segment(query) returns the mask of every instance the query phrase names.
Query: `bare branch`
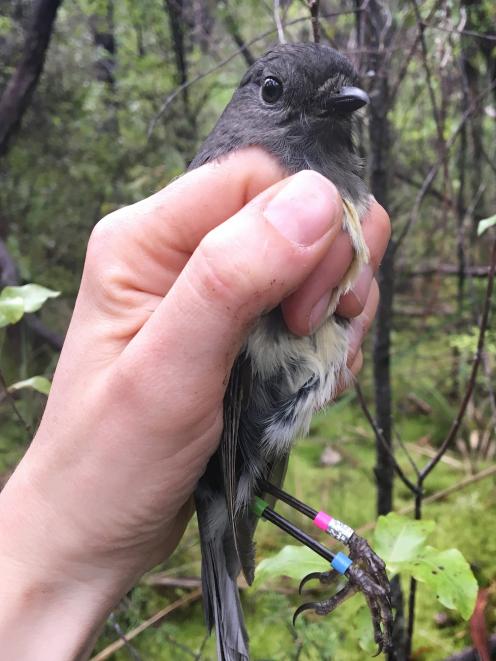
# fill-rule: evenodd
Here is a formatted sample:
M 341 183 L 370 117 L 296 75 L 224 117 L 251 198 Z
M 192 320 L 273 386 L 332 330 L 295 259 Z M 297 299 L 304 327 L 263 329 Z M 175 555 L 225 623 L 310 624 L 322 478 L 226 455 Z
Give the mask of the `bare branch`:
M 286 43 L 280 12 L 280 0 L 274 0 L 274 10 L 273 8 L 274 20 L 276 25 L 279 43 L 283 44 Z
M 320 42 L 320 27 L 319 20 L 320 4 L 320 0 L 308 0 L 308 5 L 310 10 L 312 26 L 314 40 L 315 44 Z
M 214 73 L 222 68 L 242 53 L 243 50 L 277 32 L 277 28 L 273 28 L 262 33 L 248 42 L 241 48 L 239 48 L 212 68 L 190 79 L 186 82 L 175 89 L 172 93 L 167 96 L 159 110 L 149 123 L 147 134 L 147 139 L 149 140 L 159 120 L 163 115 L 169 106 L 184 89 L 196 83 Z M 369 0 L 365 0 L 361 7 L 350 10 L 331 12 L 320 16 L 328 18 L 352 14 L 363 11 L 363 10 Z M 293 25 L 309 20 L 309 17 L 302 17 L 284 23 L 284 28 Z
M 201 595 L 201 589 L 197 589 L 175 601 L 162 609 L 146 620 L 141 623 L 136 627 L 125 634 L 125 638 L 129 642 L 151 626 L 158 623 L 171 613 L 180 608 L 198 599 Z M 125 643 L 119 639 L 94 656 L 90 661 L 104 661 L 112 656 L 118 650 L 125 646 Z
M 18 128 L 27 109 L 43 69 L 45 58 L 48 48 L 57 12 L 62 0 L 39 0 L 34 9 L 30 25 L 27 31 L 23 53 L 18 65 L 7 84 L 0 98 L 0 155 L 6 154 L 11 139 Z
M 412 482 L 409 479 L 404 473 L 397 461 L 392 450 L 383 435 L 382 431 L 377 425 L 368 407 L 358 381 L 355 385 L 355 389 L 362 409 L 366 418 L 375 434 L 376 438 L 381 444 L 390 457 L 394 467 L 399 477 L 405 485 L 413 493 L 417 493 L 417 486 Z
M 478 110 L 480 102 L 490 93 L 496 88 L 496 80 L 476 97 L 473 103 L 463 115 L 458 125 L 453 132 L 449 140 L 444 143 L 444 150 L 437 162 L 431 167 L 416 197 L 412 211 L 409 217 L 395 242 L 394 250 L 397 251 L 403 242 L 411 228 L 416 222 L 423 201 L 445 160 L 447 152 L 451 149 L 469 118 Z
M 467 387 L 458 412 L 456 417 L 447 436 L 441 445 L 435 457 L 422 469 L 419 481 L 420 485 L 422 484 L 444 454 L 455 438 L 461 424 L 473 391 L 484 347 L 485 335 L 487 329 L 492 300 L 492 296 L 496 266 L 496 239 L 494 239 L 492 248 L 491 263 L 483 309 L 477 346 Z

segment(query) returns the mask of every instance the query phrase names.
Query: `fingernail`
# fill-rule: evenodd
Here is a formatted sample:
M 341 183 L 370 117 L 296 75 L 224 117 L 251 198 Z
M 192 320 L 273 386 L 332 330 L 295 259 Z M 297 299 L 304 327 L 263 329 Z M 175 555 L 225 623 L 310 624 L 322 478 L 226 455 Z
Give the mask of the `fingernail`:
M 337 195 L 332 184 L 323 177 L 314 172 L 304 171 L 293 176 L 285 187 L 279 191 L 276 195 L 268 204 L 264 212 L 266 219 L 285 237 L 292 242 L 302 246 L 310 246 L 323 237 L 336 222 Z
M 370 264 L 366 264 L 362 269 L 352 289 L 352 292 L 361 307 L 364 307 L 368 297 L 374 273 Z
M 309 317 L 308 325 L 310 334 L 314 332 L 319 328 L 326 318 L 328 313 L 328 309 L 332 293 L 332 290 L 324 294 L 313 307 Z

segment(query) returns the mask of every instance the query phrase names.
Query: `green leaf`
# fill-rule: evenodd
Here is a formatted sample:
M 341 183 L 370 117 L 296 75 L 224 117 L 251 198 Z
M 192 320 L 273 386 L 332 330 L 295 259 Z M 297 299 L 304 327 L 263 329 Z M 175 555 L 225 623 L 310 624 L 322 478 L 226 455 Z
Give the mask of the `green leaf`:
M 469 619 L 473 612 L 475 606 L 478 588 L 477 582 L 468 563 L 458 549 L 451 549 L 440 551 L 427 545 L 415 562 L 409 564 L 409 569 L 411 573 L 417 580 L 426 584 L 434 591 L 438 600 L 446 607 L 457 610 L 465 620 Z
M 50 390 L 51 385 L 50 381 L 46 378 L 42 376 L 35 376 L 28 379 L 14 383 L 8 387 L 8 391 L 12 393 L 25 388 L 30 388 L 39 392 L 43 394 L 48 395 Z
M 374 640 L 374 634 L 370 611 L 366 605 L 362 604 L 357 612 L 352 616 L 353 627 L 359 643 L 360 648 L 370 656 L 374 655 L 377 650 L 377 645 Z
M 50 298 L 54 298 L 59 296 L 60 292 L 54 291 L 37 284 L 28 284 L 21 286 L 9 286 L 4 288 L 0 296 L 0 301 L 5 297 L 19 297 L 22 299 L 25 313 L 31 313 L 39 310 L 46 301 Z
M 415 559 L 423 548 L 428 536 L 435 528 L 435 522 L 427 520 L 416 521 L 394 513 L 390 513 L 386 516 L 380 516 L 374 534 L 374 551 L 386 562 L 388 569 L 394 572 L 400 569 L 399 564 Z
M 0 327 L 4 327 L 8 325 L 17 323 L 22 317 L 24 313 L 24 305 L 23 300 L 20 296 L 10 293 L 5 294 L 5 288 L 0 295 Z
M 308 573 L 318 571 L 326 571 L 329 567 L 326 561 L 316 555 L 314 551 L 302 546 L 294 546 L 288 545 L 275 555 L 269 558 L 262 560 L 257 567 L 254 584 L 256 585 L 278 576 L 287 576 L 295 579 L 299 581 Z
M 477 235 L 480 236 L 491 227 L 493 227 L 496 223 L 496 214 L 480 221 L 479 220 L 477 231 Z

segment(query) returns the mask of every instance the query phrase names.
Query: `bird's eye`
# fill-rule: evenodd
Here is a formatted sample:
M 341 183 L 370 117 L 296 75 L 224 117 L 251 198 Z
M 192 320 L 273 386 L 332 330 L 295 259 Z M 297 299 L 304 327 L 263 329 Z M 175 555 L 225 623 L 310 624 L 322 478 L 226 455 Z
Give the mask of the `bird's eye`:
M 262 91 L 261 91 L 263 100 L 268 103 L 274 103 L 279 100 L 283 92 L 283 87 L 281 82 L 277 79 L 273 77 L 267 77 L 264 81 L 262 87 Z

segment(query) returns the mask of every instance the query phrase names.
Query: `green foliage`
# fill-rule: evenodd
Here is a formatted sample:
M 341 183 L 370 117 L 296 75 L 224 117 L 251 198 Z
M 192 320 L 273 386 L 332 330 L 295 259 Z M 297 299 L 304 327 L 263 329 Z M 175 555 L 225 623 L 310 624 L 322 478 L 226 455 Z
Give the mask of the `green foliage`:
M 394 513 L 379 517 L 374 535 L 374 548 L 386 563 L 388 570 L 403 576 L 411 576 L 427 585 L 435 594 L 440 603 L 449 608 L 457 610 L 465 620 L 470 617 L 474 608 L 478 589 L 477 582 L 468 563 L 458 549 L 438 550 L 426 544 L 427 537 L 435 528 L 435 521 L 413 521 Z
M 473 613 L 477 591 L 477 582 L 467 562 L 456 548 L 440 551 L 426 544 L 427 539 L 435 527 L 434 521 L 415 521 L 391 512 L 386 516 L 380 516 L 374 533 L 374 549 L 386 563 L 388 571 L 394 574 L 398 573 L 403 577 L 413 577 L 427 585 L 435 594 L 440 603 L 449 608 L 456 609 L 466 620 Z M 307 573 L 326 570 L 324 561 L 306 547 L 287 546 L 270 558 L 264 559 L 257 567 L 255 584 L 259 585 L 275 577 L 284 576 L 299 580 Z
M 224 22 L 226 11 L 231 13 L 255 57 L 276 41 L 272 4 L 251 0 L 241 3 L 182 3 L 206 8 L 207 24 L 190 23 L 185 41 L 189 80 L 199 79 L 188 88 L 188 97 L 178 94 L 157 120 L 157 112 L 177 87 L 176 57 L 163 1 L 111 3 L 99 0 L 62 4 L 41 80 L 8 155 L 0 160 L 0 213 L 3 235 L 23 282 L 34 282 L 65 294 L 40 310 L 40 318 L 50 329 L 65 332 L 79 284 L 87 240 L 94 224 L 105 214 L 150 194 L 184 171 L 202 138 L 208 133 L 247 66 Z M 493 183 L 494 125 L 487 96 L 466 126 L 467 147 L 465 177 L 460 173 L 462 132 L 446 153 L 446 162 L 429 190 L 408 237 L 397 253 L 396 294 L 391 365 L 395 431 L 419 462 L 444 438 L 456 411 L 478 337 L 477 319 L 485 282 L 466 279 L 460 303 L 457 278 L 415 277 L 411 273 L 425 266 L 456 265 L 461 236 L 468 264 L 487 264 L 487 233 L 494 224 L 495 190 Z M 481 584 L 490 584 L 495 578 L 496 537 L 487 533 L 494 528 L 495 495 L 487 481 L 426 508 L 426 515 L 436 521 L 435 530 L 425 522 L 382 529 L 383 543 L 393 540 L 391 564 L 403 562 L 402 576 L 415 575 L 420 580 L 415 645 L 423 661 L 435 661 L 470 643 L 466 625 L 457 617 L 444 629 L 435 627 L 434 616 L 441 602 L 467 616 L 474 588 L 464 560 L 451 551 L 432 551 L 456 546 L 475 568 Z M 254 659 L 360 661 L 373 651 L 369 612 L 359 595 L 324 620 L 302 619 L 295 634 L 290 625 L 293 608 L 300 602 L 286 578 L 271 578 L 269 590 L 264 584 L 276 551 L 282 547 L 279 572 L 299 580 L 306 570 L 285 546 L 287 539 L 266 523 L 257 529 L 259 564 L 255 589 L 242 591 Z M 297 447 L 287 472 L 286 489 L 310 503 L 319 503 L 356 528 L 375 519 L 374 449 L 372 435 L 351 391 L 328 412 L 315 417 L 311 437 Z M 392 87 L 399 82 L 391 111 L 393 147 L 389 206 L 395 233 L 408 221 L 421 183 L 441 153 L 420 48 L 408 60 L 408 70 L 399 78 L 418 29 L 409 3 L 391 3 L 392 28 L 400 27 L 387 70 Z M 496 4 L 485 0 L 461 12 L 457 2 L 442 4 L 425 29 L 432 85 L 443 122 L 442 133 L 447 138 L 459 128 L 465 84 L 459 63 L 466 54 L 479 76 L 475 87 L 485 90 L 490 60 L 473 52 L 482 41 L 443 32 L 447 25 L 462 25 L 481 32 L 493 31 Z M 0 325 L 5 327 L 0 365 L 11 391 L 19 389 L 16 404 L 34 428 L 49 384 L 37 374 L 51 374 L 58 357 L 17 322 L 28 309 L 20 291 L 0 295 Z M 134 642 L 144 658 L 182 661 L 186 654 L 174 641 L 200 651 L 205 631 L 199 602 L 141 634 Z M 24 3 L 7 3 L 0 18 L 0 88 L 16 65 L 25 34 Z M 496 354 L 496 334 L 490 328 L 485 348 L 488 376 L 481 374 L 460 437 L 465 440 L 471 430 L 494 429 L 488 385 Z M 130 629 L 184 592 L 140 585 L 116 614 L 124 631 Z M 0 412 L 0 464 L 5 475 L 12 469 L 30 440 L 4 398 Z M 356 17 L 352 12 L 322 20 L 324 37 L 351 53 L 361 65 L 366 86 L 374 77 L 352 44 Z M 177 554 L 167 563 L 167 570 L 178 576 L 199 574 L 199 549 L 193 525 Z M 425 486 L 427 495 L 458 482 L 468 469 L 441 463 Z M 307 19 L 285 28 L 288 41 L 312 39 Z M 114 55 L 95 43 L 94 25 L 115 37 Z M 323 469 L 320 455 L 329 444 L 342 456 L 341 464 Z M 293 2 L 288 7 L 287 21 L 309 16 L 304 3 Z M 412 503 L 404 484 L 396 483 L 395 508 Z M 368 370 L 360 379 L 368 400 L 372 402 L 372 382 Z M 369 152 L 367 119 L 358 131 L 365 155 Z M 214 661 L 214 641 L 208 641 L 201 659 Z M 116 638 L 115 631 L 108 627 L 99 647 Z M 113 83 L 101 76 L 104 64 L 111 64 Z M 473 139 L 478 135 L 489 158 L 482 158 Z M 463 227 L 458 226 L 458 203 L 465 207 Z M 304 561 L 324 569 L 324 562 L 312 557 Z M 401 450 L 396 454 L 406 470 L 410 469 Z M 414 401 L 423 400 L 430 412 L 421 411 Z M 424 19 L 432 6 L 419 4 Z M 363 350 L 369 365 L 372 342 Z M 483 241 L 474 240 L 477 232 L 486 232 Z M 452 568 L 432 575 L 439 565 Z M 129 659 L 124 649 L 114 659 Z M 232 56 L 225 66 L 208 72 Z
M 28 388 L 32 389 L 44 395 L 48 395 L 50 390 L 51 384 L 49 380 L 45 377 L 41 376 L 33 376 L 33 377 L 17 382 L 9 386 L 8 389 L 9 393 L 13 393 L 23 389 Z
M 484 219 L 478 222 L 477 233 L 478 236 L 482 236 L 487 230 L 496 225 L 496 215 L 492 216 Z
M 20 320 L 25 313 L 32 313 L 38 311 L 49 298 L 57 298 L 61 293 L 36 284 L 27 284 L 23 286 L 8 286 L 3 289 L 0 294 L 0 327 L 16 323 Z
M 299 581 L 306 574 L 317 571 L 326 571 L 325 561 L 308 548 L 288 545 L 284 547 L 275 555 L 260 562 L 256 569 L 256 574 L 254 583 L 254 587 L 259 586 L 272 578 L 280 576 L 285 576 Z
M 374 549 L 385 561 L 389 570 L 394 573 L 400 571 L 403 563 L 415 560 L 425 545 L 427 538 L 435 527 L 435 522 L 426 520 L 415 521 L 391 512 L 386 516 L 379 517 L 374 533 Z

